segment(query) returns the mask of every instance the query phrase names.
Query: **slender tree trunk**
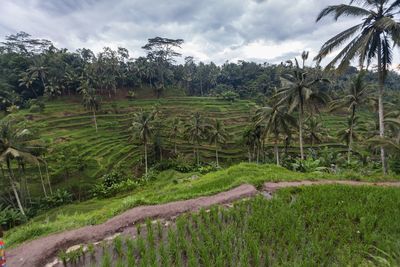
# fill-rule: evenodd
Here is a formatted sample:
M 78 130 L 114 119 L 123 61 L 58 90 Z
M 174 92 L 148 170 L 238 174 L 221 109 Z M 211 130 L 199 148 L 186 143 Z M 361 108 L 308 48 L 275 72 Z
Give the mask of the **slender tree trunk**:
M 304 156 L 303 141 L 303 108 L 301 107 L 299 111 L 299 140 L 300 150 L 301 160 L 304 160 Z
M 173 139 L 175 139 L 174 146 L 174 152 L 176 156 L 177 154 L 177 144 L 176 137 Z
M 384 83 L 384 76 L 382 62 L 382 51 L 381 44 L 382 43 L 378 42 L 378 60 L 379 82 L 379 86 L 378 103 L 379 125 L 379 134 L 381 138 L 384 138 L 385 134 L 384 123 L 384 109 L 383 105 Z M 385 151 L 383 146 L 380 147 L 381 155 L 381 161 L 383 174 L 386 175 L 387 173 L 386 159 L 385 155 Z
M 350 120 L 349 138 L 348 151 L 348 164 L 350 164 L 351 160 L 352 151 L 353 135 L 354 120 L 355 118 L 356 107 L 353 104 L 352 111 L 352 112 Z
M 279 152 L 278 143 L 278 136 L 275 136 L 274 150 L 276 161 L 276 165 L 279 166 L 280 166 Z
M 144 145 L 144 149 L 145 161 L 145 173 L 147 176 L 148 172 L 148 168 L 147 153 L 147 144 L 145 141 Z
M 51 196 L 53 193 L 52 188 L 49 175 L 48 166 L 47 162 L 45 160 L 45 164 L 46 172 L 47 180 Z
M 9 178 L 10 182 L 15 198 L 17 202 L 18 207 L 23 215 L 26 216 L 26 215 L 19 197 L 19 195 L 14 183 L 13 178 L 12 172 L 11 170 L 11 166 L 8 158 L 7 160 L 7 166 L 9 174 Z M 4 174 L 3 168 L 1 167 L 3 174 Z
M 201 164 L 200 163 L 200 160 L 199 149 L 197 145 L 196 149 L 197 161 L 197 165 Z
M 46 190 L 44 181 L 40 165 L 39 163 L 38 166 L 40 177 L 43 190 L 45 197 L 46 197 L 48 196 Z
M 248 147 L 248 162 L 251 163 L 251 154 L 250 147 Z
M 217 167 L 219 167 L 219 163 L 218 150 L 218 145 L 217 141 L 215 141 L 216 155 L 216 161 Z
M 96 132 L 97 133 L 98 132 L 98 128 L 96 116 L 95 110 L 93 108 L 93 118 L 95 126 Z
M 203 90 L 202 79 L 200 79 L 200 88 L 201 96 L 203 96 Z

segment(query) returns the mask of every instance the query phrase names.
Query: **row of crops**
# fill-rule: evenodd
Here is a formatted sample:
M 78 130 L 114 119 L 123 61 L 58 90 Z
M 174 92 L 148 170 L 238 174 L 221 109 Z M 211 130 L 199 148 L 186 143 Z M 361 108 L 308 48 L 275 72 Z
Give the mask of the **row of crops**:
M 60 252 L 59 257 L 64 266 L 233 266 L 362 266 L 376 264 L 383 259 L 394 266 L 400 264 L 399 244 L 400 226 L 397 222 L 400 218 L 400 189 L 362 187 L 334 186 L 330 185 L 304 188 L 295 188 L 282 190 L 270 201 L 261 196 L 245 201 L 238 202 L 232 207 L 214 207 L 207 211 L 203 209 L 197 213 L 187 214 L 178 217 L 171 226 L 160 221 L 149 221 L 136 227 L 134 236 L 126 235 L 117 237 L 111 242 L 104 242 L 96 246 L 90 245 L 71 252 Z

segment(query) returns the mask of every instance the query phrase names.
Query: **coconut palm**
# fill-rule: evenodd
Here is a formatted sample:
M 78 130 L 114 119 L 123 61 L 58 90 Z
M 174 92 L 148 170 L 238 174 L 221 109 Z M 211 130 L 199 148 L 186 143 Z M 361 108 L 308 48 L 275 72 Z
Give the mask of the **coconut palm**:
M 217 167 L 219 167 L 219 160 L 218 149 L 219 144 L 221 144 L 225 143 L 228 137 L 224 124 L 220 120 L 216 119 L 215 119 L 210 132 L 209 133 L 210 139 L 210 143 L 215 144 L 216 160 Z
M 262 125 L 265 130 L 264 139 L 268 139 L 269 134 L 273 134 L 274 146 L 274 152 L 277 165 L 280 165 L 279 152 L 278 144 L 280 135 L 283 134 L 287 136 L 291 136 L 291 127 L 296 127 L 297 123 L 296 119 L 287 112 L 288 107 L 284 105 L 277 105 L 272 107 L 266 106 L 257 110 L 255 118 L 256 125 Z
M 338 140 L 345 143 L 348 148 L 349 152 L 350 142 L 357 141 L 361 140 L 361 136 L 357 133 L 359 132 L 357 128 L 358 122 L 358 117 L 348 117 L 347 119 L 347 123 L 346 127 L 338 131 L 337 136 Z M 350 162 L 351 158 L 348 158 L 348 162 Z
M 145 171 L 147 176 L 148 170 L 148 159 L 147 146 L 153 135 L 154 131 L 153 123 L 155 119 L 155 115 L 154 112 L 148 112 L 141 110 L 140 112 L 135 114 L 133 118 L 132 123 L 129 129 L 130 133 L 131 133 L 130 140 L 139 140 L 143 144 L 144 148 Z
M 189 142 L 192 143 L 194 152 L 196 159 L 197 164 L 201 163 L 200 162 L 199 152 L 199 148 L 201 144 L 201 141 L 206 138 L 210 130 L 210 125 L 205 124 L 202 117 L 201 117 L 200 113 L 196 112 L 191 118 L 190 122 L 185 125 L 185 128 L 184 133 Z
M 322 143 L 323 136 L 326 136 L 327 134 L 320 119 L 314 116 L 311 116 L 305 120 L 305 126 L 306 138 L 311 141 L 311 146 L 313 147 L 315 143 Z
M 175 155 L 178 153 L 177 148 L 177 139 L 180 134 L 181 134 L 182 128 L 182 121 L 177 117 L 176 117 L 172 120 L 171 125 L 172 125 L 170 129 L 170 139 L 172 139 L 174 143 L 174 151 Z
M 371 100 L 371 86 L 366 84 L 364 79 L 365 73 L 361 71 L 351 82 L 348 88 L 348 92 L 346 92 L 341 96 L 337 99 L 331 102 L 330 107 L 330 111 L 335 111 L 342 108 L 347 108 L 350 112 L 349 116 L 348 153 L 348 163 L 351 159 L 352 150 L 353 138 L 352 140 L 353 134 L 354 125 L 356 118 L 357 112 L 360 106 L 368 104 Z
M 93 119 L 96 131 L 97 132 L 98 132 L 98 128 L 96 114 L 100 107 L 100 101 L 97 95 L 96 96 L 96 91 L 90 84 L 89 80 L 85 79 L 85 80 L 81 81 L 81 85 L 78 89 L 82 96 L 83 104 L 83 105 L 87 110 L 91 111 L 93 115 Z
M 8 118 L 4 118 L 0 123 L 0 163 L 5 163 L 8 171 L 8 175 L 11 187 L 13 191 L 18 207 L 23 215 L 25 215 L 24 209 L 22 205 L 21 199 L 17 189 L 17 183 L 16 178 L 13 171 L 12 162 L 15 158 L 18 164 L 22 164 L 24 162 L 28 162 L 40 167 L 40 161 L 38 157 L 34 156 L 31 152 L 35 147 L 32 133 L 28 129 L 16 127 L 13 120 Z M 43 189 L 46 196 L 46 190 L 44 184 L 43 178 L 41 175 Z M 4 178 L 5 176 L 4 170 L 3 174 Z
M 400 1 L 396 0 L 351 0 L 349 4 L 332 5 L 327 7 L 321 11 L 317 18 L 317 22 L 329 15 L 333 15 L 336 21 L 343 16 L 359 17 L 361 22 L 347 29 L 328 40 L 322 47 L 315 59 L 320 61 L 335 50 L 347 43 L 326 67 L 329 70 L 338 64 L 338 71 L 345 71 L 349 66 L 351 61 L 357 58 L 359 66 L 362 68 L 366 62 L 367 68 L 373 60 L 377 58 L 377 69 L 379 76 L 379 88 L 378 92 L 379 112 L 379 134 L 382 139 L 385 135 L 383 98 L 385 81 L 388 71 L 388 69 L 392 62 L 393 47 L 400 44 L 400 25 L 395 19 L 395 14 L 398 14 L 400 7 Z M 387 174 L 387 169 L 385 161 L 385 151 L 383 145 L 381 148 L 381 158 L 383 173 Z
M 299 136 L 299 140 L 301 160 L 304 160 L 303 137 L 303 128 L 305 108 L 309 106 L 315 105 L 316 102 L 325 103 L 329 101 L 329 96 L 325 93 L 320 91 L 315 85 L 321 82 L 328 82 L 328 80 L 321 78 L 312 78 L 307 71 L 300 68 L 297 59 L 295 59 L 295 64 L 292 68 L 293 72 L 292 74 L 287 74 L 281 77 L 283 86 L 277 93 L 275 97 L 279 98 L 278 106 L 284 103 L 288 103 L 288 108 L 289 114 L 297 108 L 298 116 Z

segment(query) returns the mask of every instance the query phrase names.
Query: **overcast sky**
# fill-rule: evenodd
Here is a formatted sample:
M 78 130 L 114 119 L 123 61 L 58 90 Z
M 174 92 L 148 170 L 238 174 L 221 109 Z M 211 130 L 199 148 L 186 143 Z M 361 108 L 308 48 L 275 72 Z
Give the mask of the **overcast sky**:
M 312 58 L 326 40 L 354 23 L 346 19 L 335 22 L 330 17 L 315 24 L 316 15 L 327 5 L 348 2 L 346 0 L 151 0 L 0 0 L 0 35 L 2 39 L 7 35 L 22 31 L 29 33 L 35 37 L 45 38 L 53 41 L 57 47 L 64 47 L 70 50 L 85 47 L 98 52 L 105 46 L 115 48 L 119 46 L 129 48 L 132 58 L 145 54 L 141 48 L 149 38 L 157 36 L 172 38 L 181 38 L 186 41 L 181 52 L 185 56 L 192 56 L 198 61 L 213 61 L 220 64 L 227 60 L 234 62 L 238 60 L 250 60 L 262 62 L 278 63 L 298 55 L 304 50 L 309 50 Z

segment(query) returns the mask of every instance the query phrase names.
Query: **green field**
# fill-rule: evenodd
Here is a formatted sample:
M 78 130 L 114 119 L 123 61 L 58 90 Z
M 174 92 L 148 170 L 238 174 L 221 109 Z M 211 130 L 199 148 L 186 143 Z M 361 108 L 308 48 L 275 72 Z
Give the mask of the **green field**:
M 398 266 L 400 262 L 400 224 L 394 222 L 400 221 L 400 189 L 363 187 L 359 188 L 331 185 L 288 189 L 280 190 L 271 201 L 260 196 L 247 201 L 238 202 L 231 208 L 213 207 L 208 213 L 203 209 L 198 213 L 188 214 L 178 217 L 172 226 L 165 226 L 159 222 L 155 224 L 149 221 L 143 226 L 138 226 L 137 236 L 133 239 L 128 236 L 118 237 L 110 244 L 94 247 L 84 255 L 75 252 L 59 255 L 65 260 L 80 266 L 259 266 Z
M 262 165 L 243 163 L 226 169 L 204 175 L 193 173 L 180 173 L 172 170 L 168 170 L 160 173 L 155 180 L 142 187 L 129 193 L 106 199 L 93 199 L 78 203 L 67 205 L 47 211 L 39 216 L 32 219 L 28 223 L 12 229 L 6 233 L 6 240 L 10 246 L 14 246 L 28 240 L 52 233 L 77 228 L 82 226 L 101 223 L 110 218 L 126 210 L 140 205 L 165 203 L 177 200 L 190 199 L 196 197 L 215 194 L 246 183 L 260 187 L 264 181 L 293 181 L 327 179 L 353 179 L 367 181 L 385 181 L 400 180 L 400 177 L 384 176 L 386 177 L 374 176 L 366 177 L 352 173 L 348 175 L 344 174 L 339 176 L 326 173 L 301 173 L 290 171 L 284 168 L 273 165 Z M 196 179 L 191 178 L 195 175 L 200 177 Z

